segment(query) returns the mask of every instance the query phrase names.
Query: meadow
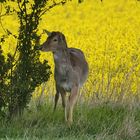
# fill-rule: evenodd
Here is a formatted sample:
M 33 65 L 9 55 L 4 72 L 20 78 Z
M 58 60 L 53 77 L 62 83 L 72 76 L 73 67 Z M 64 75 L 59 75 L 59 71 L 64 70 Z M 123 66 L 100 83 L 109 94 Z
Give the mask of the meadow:
M 87 0 L 80 4 L 73 0 L 74 1 L 70 2 L 63 6 L 58 6 L 52 9 L 45 14 L 40 22 L 38 30 L 38 35 L 42 34 L 41 43 L 45 42 L 47 35 L 42 33 L 44 28 L 50 31 L 59 31 L 64 33 L 67 40 L 68 46 L 81 49 L 84 53 L 89 65 L 89 75 L 86 83 L 80 92 L 76 109 L 74 115 L 74 125 L 68 129 L 63 120 L 63 111 L 60 104 L 56 112 L 52 113 L 53 102 L 55 91 L 55 86 L 53 76 L 54 66 L 52 54 L 41 52 L 40 61 L 47 59 L 52 71 L 51 77 L 47 83 L 43 83 L 40 87 L 37 87 L 34 93 L 28 109 L 26 109 L 22 117 L 18 117 L 12 122 L 7 124 L 4 120 L 0 122 L 0 138 L 3 139 L 69 139 L 116 140 L 140 140 L 140 111 L 139 107 L 140 103 L 140 2 L 135 0 L 119 0 L 115 1 L 111 0 L 104 0 L 102 3 L 98 0 Z M 6 17 L 8 18 L 2 17 L 2 25 L 16 35 L 18 34 L 19 23 L 16 15 L 10 15 Z M 6 40 L 2 47 L 5 54 L 9 53 L 14 53 L 17 41 L 13 36 L 9 36 Z M 4 35 L 4 30 L 0 26 L 0 36 Z
M 64 120 L 62 107 L 59 105 L 55 113 L 53 113 L 52 108 L 52 102 L 47 102 L 46 104 L 36 107 L 35 103 L 31 102 L 29 109 L 25 111 L 23 115 L 15 118 L 12 122 L 0 121 L 0 139 L 3 140 L 51 140 L 49 139 L 56 140 L 140 140 L 140 111 L 139 107 L 129 106 L 122 104 L 113 104 L 115 103 L 92 105 L 90 106 L 86 104 L 80 104 L 76 107 L 74 115 L 74 123 L 70 128 L 65 124 Z

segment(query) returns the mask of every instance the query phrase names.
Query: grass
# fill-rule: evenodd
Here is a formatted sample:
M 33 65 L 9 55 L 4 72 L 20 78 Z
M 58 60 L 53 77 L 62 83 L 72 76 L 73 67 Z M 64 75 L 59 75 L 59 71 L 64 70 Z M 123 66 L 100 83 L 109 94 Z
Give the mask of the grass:
M 140 140 L 140 109 L 135 107 L 131 107 L 127 105 L 115 104 L 114 103 L 95 105 L 97 106 L 82 104 L 76 106 L 74 113 L 74 122 L 71 128 L 68 128 L 64 121 L 63 108 L 59 105 L 55 113 L 52 112 L 52 104 L 48 103 L 38 107 L 32 106 L 25 110 L 23 115 L 19 117 L 14 118 L 11 122 L 4 120 L 0 122 L 0 139 L 3 140 L 41 140 L 80 140 L 86 140 L 84 139 L 93 140 Z

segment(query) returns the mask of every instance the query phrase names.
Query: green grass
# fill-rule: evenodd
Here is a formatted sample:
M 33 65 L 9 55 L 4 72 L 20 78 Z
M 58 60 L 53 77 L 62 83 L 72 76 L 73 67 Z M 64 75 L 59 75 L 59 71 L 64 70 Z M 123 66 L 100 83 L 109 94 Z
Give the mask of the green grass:
M 74 111 L 74 122 L 71 128 L 68 128 L 64 121 L 63 108 L 59 105 L 55 113 L 52 112 L 52 104 L 46 104 L 36 108 L 32 106 L 25 110 L 23 115 L 19 117 L 14 118 L 10 123 L 5 120 L 0 122 L 0 140 L 57 140 L 140 140 L 140 110 L 139 108 L 122 105 L 117 104 L 111 104 L 94 105 L 89 105 L 83 104 L 76 107 Z

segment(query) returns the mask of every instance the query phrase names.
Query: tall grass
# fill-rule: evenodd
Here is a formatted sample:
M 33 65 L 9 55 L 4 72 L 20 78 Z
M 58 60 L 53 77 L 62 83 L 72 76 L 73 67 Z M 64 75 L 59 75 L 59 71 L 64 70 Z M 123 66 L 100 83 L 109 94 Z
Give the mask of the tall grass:
M 76 139 L 103 140 L 140 140 L 140 108 L 129 105 L 109 103 L 104 103 L 96 105 L 83 103 L 77 104 L 74 113 L 74 122 L 70 129 L 64 121 L 64 115 L 63 110 L 60 104 L 59 104 L 57 109 L 55 113 L 53 113 L 52 108 L 52 102 L 47 102 L 42 105 L 34 107 L 36 105 L 32 102 L 28 108 L 24 112 L 23 116 L 17 117 L 10 121 L 4 120 L 0 121 L 0 139 L 5 139 L 9 140 L 13 139 L 36 140 L 56 139 L 55 140 L 61 139 L 62 140 L 66 139 L 71 140 Z

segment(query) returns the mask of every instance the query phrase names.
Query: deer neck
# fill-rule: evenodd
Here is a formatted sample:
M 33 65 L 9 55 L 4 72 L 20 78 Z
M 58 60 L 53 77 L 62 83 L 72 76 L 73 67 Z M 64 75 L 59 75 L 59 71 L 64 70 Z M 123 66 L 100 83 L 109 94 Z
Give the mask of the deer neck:
M 63 65 L 61 64 L 66 63 L 68 66 L 70 63 L 70 57 L 67 49 L 62 49 L 53 53 L 55 65 L 60 65 L 58 64 Z

